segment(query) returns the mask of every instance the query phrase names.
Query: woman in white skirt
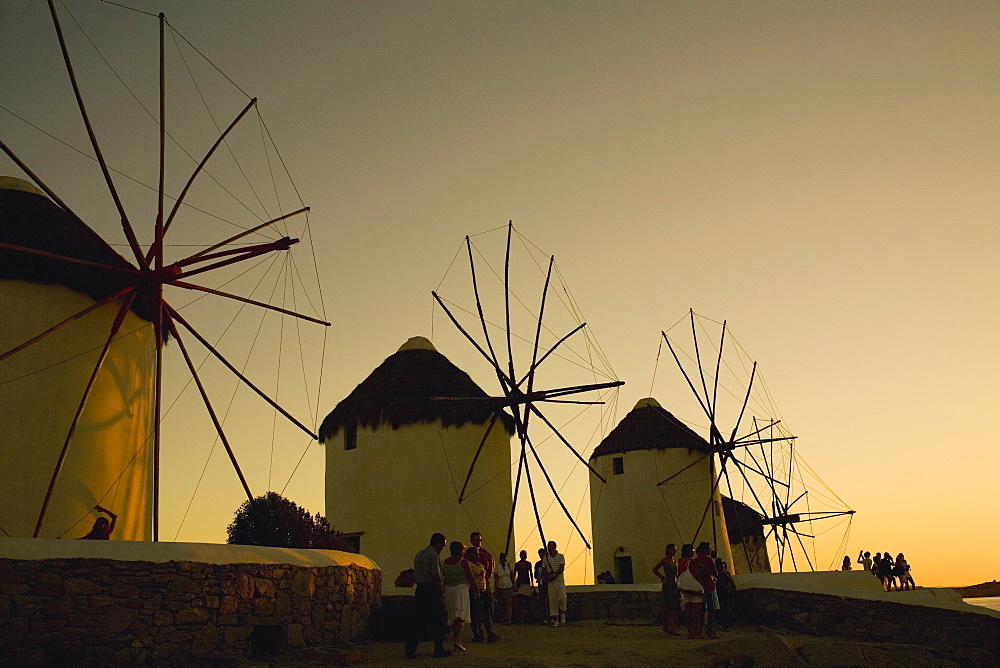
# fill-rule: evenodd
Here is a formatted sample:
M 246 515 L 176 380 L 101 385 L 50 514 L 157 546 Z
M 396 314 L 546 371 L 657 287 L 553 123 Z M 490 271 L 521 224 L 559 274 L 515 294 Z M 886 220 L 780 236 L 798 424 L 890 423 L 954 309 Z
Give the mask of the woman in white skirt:
M 465 651 L 466 649 L 461 643 L 461 638 L 465 623 L 471 622 L 470 591 L 478 597 L 478 586 L 469 563 L 464 557 L 465 546 L 459 541 L 450 542 L 449 548 L 451 556 L 442 561 L 442 572 L 448 622 L 452 626 L 454 641 L 454 651 Z
M 689 639 L 702 639 L 701 609 L 706 593 L 699 580 L 701 565 L 694 559 L 689 559 L 684 570 L 678 578 L 678 585 L 684 610 L 685 618 Z

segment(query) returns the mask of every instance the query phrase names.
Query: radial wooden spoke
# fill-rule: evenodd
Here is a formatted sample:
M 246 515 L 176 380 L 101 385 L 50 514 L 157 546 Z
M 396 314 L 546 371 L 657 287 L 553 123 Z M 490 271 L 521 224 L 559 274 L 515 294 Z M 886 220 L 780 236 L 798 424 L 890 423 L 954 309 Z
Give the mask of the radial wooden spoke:
M 687 382 L 689 386 L 706 415 L 710 417 L 708 408 L 703 401 L 680 360 L 670 341 L 670 340 L 665 331 L 660 331 L 671 352 L 679 369 Z
M 268 244 L 261 245 L 254 250 L 220 260 L 217 262 L 198 268 L 172 273 L 168 280 L 184 278 L 214 270 L 215 269 L 237 263 L 275 251 L 284 250 L 288 250 L 290 246 L 300 241 L 297 239 L 291 239 L 287 237 Z M 166 268 L 171 269 L 173 266 Z
M 311 211 L 310 207 L 304 207 L 297 210 L 270 220 L 248 229 L 213 245 L 187 258 L 187 260 L 192 260 L 210 253 L 222 247 L 232 243 L 272 225 L 297 215 Z
M 112 294 L 58 323 L 31 339 L 0 355 L 0 361 L 1 361 L 34 344 L 66 325 L 115 300 L 123 296 L 134 289 L 132 287 L 128 287 Z
M 69 448 L 91 392 L 111 346 L 122 324 L 135 297 L 134 290 L 126 296 L 120 308 L 112 325 L 110 333 L 99 356 L 82 395 L 57 461 L 41 507 L 33 537 L 38 538 L 43 528 L 46 515 L 54 490 L 68 454 Z
M 537 415 L 569 449 L 577 458 L 581 462 L 595 475 L 605 484 L 607 480 L 588 463 L 576 450 L 551 422 L 532 404 L 526 404 L 529 411 Z
M 207 254 L 198 254 L 172 263 L 172 267 L 185 267 L 215 259 L 248 253 L 252 253 L 260 251 L 285 250 L 284 245 L 286 244 L 290 247 L 293 243 L 298 241 L 286 237 L 278 240 L 260 244 L 248 245 Z
M 712 417 L 713 425 L 717 416 L 716 410 L 717 406 L 717 394 L 719 383 L 719 378 L 721 367 L 721 361 L 723 352 L 726 330 L 726 321 L 723 321 L 722 329 L 717 360 L 716 370 L 714 378 L 712 399 L 711 403 Z
M 725 468 L 723 463 L 720 467 L 720 471 L 715 477 L 708 496 L 708 501 L 706 505 L 691 541 L 693 543 L 703 526 L 709 510 L 714 503 L 714 497 L 720 483 Z
M 526 456 L 526 449 L 530 442 L 520 410 L 515 410 L 513 415 L 521 447 L 521 456 L 523 459 L 523 470 L 528 486 L 529 494 L 538 529 L 544 545 L 545 541 L 540 514 L 539 513 L 529 466 Z M 513 523 L 514 507 L 514 502 L 512 506 L 511 522 Z M 510 536 L 508 536 L 508 544 L 510 540 Z M 512 530 L 513 524 L 510 525 Z
M 162 382 L 164 316 L 162 297 L 162 285 L 156 285 L 156 302 L 154 314 L 155 358 L 154 393 L 153 460 L 153 519 L 152 532 L 153 542 L 159 542 L 159 521 L 161 468 L 160 470 L 161 454 Z M 176 336 L 176 329 L 171 321 L 171 326 Z
M 137 275 L 138 273 L 133 267 L 122 267 L 70 257 L 47 251 L 4 242 L 0 242 L 0 248 L 4 248 L 69 263 L 99 268 L 103 270 L 124 274 Z
M 608 389 L 624 385 L 624 381 L 612 381 L 606 382 L 565 387 L 546 390 L 534 391 L 530 396 L 533 401 L 540 401 L 568 395 L 581 393 L 595 390 Z
M 549 349 L 546 352 L 537 362 L 533 362 L 531 367 L 526 375 L 518 384 L 525 381 L 525 379 L 534 374 L 534 372 L 546 358 L 550 355 L 564 342 L 574 334 L 582 329 L 586 326 L 586 323 L 582 323 L 559 340 Z
M 536 525 L 543 545 L 547 544 L 539 512 L 529 466 L 527 460 L 525 462 L 525 476 L 528 484 L 529 494 L 532 504 L 532 506 L 536 521 Z M 524 438 L 528 438 L 526 434 Z
M 0 150 L 3 150 L 22 171 L 51 199 L 67 214 L 77 221 L 81 220 L 45 183 L 41 181 L 39 177 L 1 140 L 0 141 Z
M 269 304 L 246 298 L 237 295 L 206 287 L 181 281 L 171 281 L 169 284 L 174 286 L 196 291 L 199 291 L 231 299 L 263 308 L 326 326 L 331 326 L 332 323 Z
M 97 159 L 103 173 L 107 185 L 120 215 L 123 230 L 138 264 L 142 268 L 148 268 L 148 264 L 145 259 L 136 239 L 134 232 L 129 222 L 123 205 L 112 180 L 110 171 L 101 150 L 88 115 L 74 71 L 53 0 L 48 0 L 48 4 L 63 56 L 64 61 L 74 92 L 80 112 Z
M 468 332 L 457 320 L 437 293 L 432 291 L 432 295 L 455 326 L 476 349 L 490 364 L 496 368 L 499 377 L 503 377 L 503 373 L 498 364 L 494 364 L 493 359 Z M 513 381 L 511 378 L 510 383 L 501 383 L 507 387 L 513 387 Z
M 485 318 L 479 293 L 478 284 L 470 237 L 466 236 L 465 238 L 472 282 L 478 315 L 480 320 L 486 344 L 489 350 L 491 359 L 495 367 L 499 367 L 500 365 L 491 341 L 488 330 L 487 322 Z
M 162 12 L 158 14 L 159 26 L 159 171 L 157 193 L 157 213 L 154 230 L 154 266 L 158 271 L 163 265 L 164 202 L 165 180 L 166 113 L 165 104 L 166 91 L 165 80 L 165 16 Z
M 848 515 L 856 514 L 856 511 L 852 510 L 845 511 L 825 511 L 803 512 L 797 513 L 795 514 L 806 518 L 807 519 L 798 521 L 810 521 L 826 519 Z
M 807 492 L 808 491 L 804 491 L 798 495 L 794 500 L 787 504 L 786 508 L 790 508 L 796 503 L 804 497 L 806 496 Z
M 550 284 L 551 275 L 555 257 L 551 255 L 545 281 L 543 288 L 532 354 L 532 361 L 527 374 L 527 392 L 530 394 L 533 388 L 535 370 L 538 365 L 538 352 L 543 319 L 548 289 Z
M 526 451 L 522 440 L 518 461 L 518 466 L 511 506 L 510 517 L 505 545 L 505 553 L 510 554 L 510 545 L 513 533 L 515 514 L 520 484 L 524 467 L 526 463 Z
M 746 446 L 758 444 L 780 442 L 780 441 L 793 440 L 795 436 L 784 436 L 772 438 L 752 438 L 755 436 L 775 426 L 781 424 L 782 420 L 775 420 L 761 427 L 757 427 L 758 424 L 755 417 L 755 430 L 730 442 L 735 446 Z M 753 439 L 751 442 L 749 439 Z
M 762 514 L 766 517 L 768 513 L 767 509 L 761 501 L 752 485 L 743 470 L 743 464 L 734 458 L 730 457 L 736 466 L 737 470 L 744 480 L 752 496 L 760 509 Z M 776 497 L 772 486 L 772 498 Z
M 690 463 L 663 480 L 657 483 L 657 486 L 662 486 L 680 475 L 687 470 L 692 468 L 702 462 L 706 458 L 714 455 L 710 454 L 703 454 L 702 456 Z
M 736 461 L 742 466 L 752 471 L 768 481 L 771 486 L 773 493 L 775 484 L 788 487 L 788 484 L 783 481 L 777 479 L 765 472 L 763 468 L 750 451 L 747 451 L 747 453 L 753 461 L 754 466 L 733 458 Z
M 731 435 L 730 440 L 734 439 L 740 425 L 750 397 L 757 366 L 757 362 L 754 360 L 751 374 L 743 404 L 741 410 L 737 419 Z
M 173 332 L 182 354 L 201 395 L 203 401 L 215 427 L 220 439 L 223 444 L 248 499 L 252 502 L 254 498 L 249 487 L 226 435 L 213 407 L 195 366 L 192 361 L 184 343 L 175 327 Z
M 228 135 L 245 116 L 257 103 L 257 99 L 253 98 L 220 136 L 193 172 L 185 186 L 176 200 L 164 224 L 163 233 L 165 234 L 169 229 L 177 212 L 193 182 L 212 156 Z
M 815 535 L 806 533 L 798 530 L 793 525 L 787 525 L 787 531 L 796 535 L 796 536 L 810 538 L 815 538 Z M 806 557 L 807 561 L 809 561 L 811 567 L 811 560 L 809 560 L 807 552 L 803 544 L 803 551 Z
M 514 370 L 514 366 L 511 341 L 510 306 L 509 269 L 511 239 L 513 227 L 512 221 L 509 221 L 507 233 L 504 275 L 505 320 L 506 327 L 505 328 L 507 344 L 509 377 L 513 383 L 516 377 Z M 527 421 L 527 414 L 525 418 Z
M 741 513 L 737 511 L 734 514 L 736 518 L 736 523 L 741 539 L 740 543 L 750 571 L 753 572 L 753 562 L 747 545 L 748 541 L 744 530 Z M 734 495 L 729 474 L 727 470 L 723 467 L 723 472 L 725 476 L 729 498 L 734 503 L 734 509 L 737 502 Z M 723 517 L 725 514 L 725 509 L 723 505 Z M 727 533 L 729 527 L 727 521 Z
M 458 499 L 459 503 L 462 503 L 466 497 L 465 493 L 471 479 L 476 463 L 489 436 L 501 413 L 502 409 L 498 409 L 492 413 L 490 421 L 478 446 L 469 467 L 469 469 Z
M 709 401 L 709 395 L 702 365 L 700 356 L 700 352 L 694 317 L 693 309 L 690 309 L 690 321 L 697 366 L 703 390 L 706 406 Z M 708 415 L 710 419 L 714 418 L 710 409 Z
M 204 346 L 221 362 L 246 385 L 291 422 L 315 440 L 318 440 L 318 436 L 274 401 L 240 372 L 205 339 L 174 309 L 167 304 L 165 305 L 171 317 L 181 323 Z
M 571 514 L 569 510 L 563 502 L 555 485 L 541 461 L 529 437 L 527 443 L 536 462 L 551 490 L 557 502 L 573 526 L 577 531 L 587 548 L 590 549 L 591 545 Z

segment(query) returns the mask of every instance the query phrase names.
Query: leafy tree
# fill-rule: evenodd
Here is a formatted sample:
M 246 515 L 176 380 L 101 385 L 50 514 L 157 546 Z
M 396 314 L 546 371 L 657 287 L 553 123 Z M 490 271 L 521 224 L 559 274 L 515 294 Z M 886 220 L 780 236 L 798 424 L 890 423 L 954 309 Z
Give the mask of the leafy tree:
M 341 533 L 335 530 L 321 514 L 310 515 L 309 511 L 273 491 L 266 494 L 244 502 L 237 511 L 234 520 L 227 528 L 228 544 L 236 544 L 313 549 L 332 549 L 346 551 L 354 551 Z

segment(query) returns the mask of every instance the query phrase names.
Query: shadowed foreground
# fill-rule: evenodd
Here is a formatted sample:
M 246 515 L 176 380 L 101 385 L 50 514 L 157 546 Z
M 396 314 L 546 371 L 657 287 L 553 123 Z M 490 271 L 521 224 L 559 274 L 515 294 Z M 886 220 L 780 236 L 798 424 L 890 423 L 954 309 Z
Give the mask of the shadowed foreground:
M 871 666 L 875 665 L 926 666 L 991 665 L 990 658 L 973 650 L 961 659 L 935 647 L 860 642 L 776 632 L 762 627 L 741 627 L 720 634 L 720 640 L 698 641 L 664 635 L 659 627 L 612 620 L 584 620 L 556 628 L 539 625 L 496 626 L 502 641 L 480 645 L 466 638 L 467 652 L 454 654 L 449 658 L 433 659 L 431 642 L 420 643 L 416 659 L 405 660 L 402 642 L 375 642 L 334 650 L 308 650 L 284 653 L 269 665 L 387 665 L 426 666 L 466 665 L 485 666 L 597 666 L 620 665 L 749 666 Z M 451 647 L 450 635 L 446 640 L 446 647 Z

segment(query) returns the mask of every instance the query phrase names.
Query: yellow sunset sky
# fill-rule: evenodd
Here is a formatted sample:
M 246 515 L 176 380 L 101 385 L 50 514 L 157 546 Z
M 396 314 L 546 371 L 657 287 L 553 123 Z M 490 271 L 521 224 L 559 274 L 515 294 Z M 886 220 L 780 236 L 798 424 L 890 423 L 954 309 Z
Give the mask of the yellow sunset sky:
M 1000 323 L 1000 6 L 994 2 L 305 2 L 259 3 L 120 0 L 126 7 L 72 0 L 58 6 L 96 131 L 112 166 L 149 185 L 157 183 L 157 128 L 94 52 L 90 40 L 155 115 L 158 11 L 184 39 L 168 37 L 168 76 L 183 81 L 191 67 L 225 127 L 247 100 L 191 53 L 188 41 L 258 103 L 267 132 L 253 119 L 240 140 L 260 148 L 272 138 L 303 202 L 311 208 L 308 234 L 294 221 L 288 234 L 302 237 L 295 267 L 269 273 L 263 288 L 331 321 L 325 347 L 310 329 L 303 355 L 287 350 L 294 326 L 236 324 L 232 351 L 256 347 L 258 357 L 289 356 L 289 371 L 260 370 L 261 381 L 314 425 L 408 337 L 424 335 L 489 392 L 498 392 L 491 370 L 432 305 L 431 289 L 467 302 L 468 264 L 450 266 L 464 238 L 508 224 L 555 261 L 622 387 L 615 402 L 616 420 L 649 394 L 700 430 L 706 422 L 660 340 L 690 310 L 727 326 L 760 369 L 800 454 L 856 516 L 820 536 L 819 569 L 861 550 L 904 552 L 920 585 L 965 585 L 1000 577 L 998 391 Z M 24 123 L 90 153 L 45 3 L 0 3 L 0 137 L 106 240 L 125 243 L 97 165 Z M 220 542 L 243 492 L 219 447 L 189 388 L 165 420 L 163 539 Z M 312 511 L 323 511 L 323 452 L 298 432 L 250 424 L 263 407 L 241 395 L 230 423 L 252 489 L 276 489 Z M 168 127 L 200 157 L 217 135 L 191 88 L 168 92 Z M 588 523 L 585 471 L 550 443 L 553 476 L 567 481 L 566 502 Z M 155 211 L 148 192 L 120 180 L 142 242 L 149 243 Z M 175 251 L 233 233 L 178 220 Z M 580 540 L 559 528 L 577 582 L 590 581 Z M 288 297 L 297 270 L 308 287 L 322 286 L 323 306 Z M 502 266 L 503 239 L 494 232 L 474 237 L 495 266 Z M 216 337 L 230 321 L 221 309 L 203 308 L 199 322 Z M 174 150 L 168 192 L 178 192 L 192 166 Z M 298 209 L 298 201 L 282 183 L 261 196 L 281 199 L 270 212 Z M 523 270 L 516 278 L 526 300 L 539 301 L 539 277 Z M 223 155 L 210 166 L 221 178 L 242 178 Z M 233 392 L 233 380 L 205 370 L 224 398 Z M 307 377 L 309 397 L 282 385 L 290 376 Z M 592 451 L 591 425 L 572 434 L 582 450 Z M 175 396 L 185 380 L 172 370 L 166 385 Z M 532 521 L 519 517 L 518 540 L 527 541 Z M 0 174 L 24 176 L 4 155 Z M 248 226 L 258 220 L 238 211 L 227 216 Z

